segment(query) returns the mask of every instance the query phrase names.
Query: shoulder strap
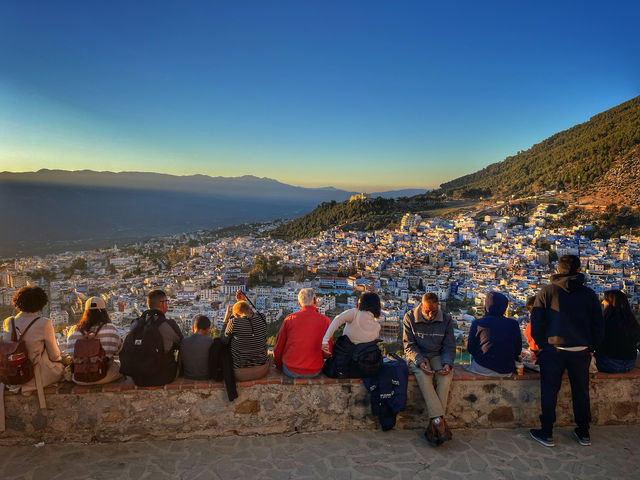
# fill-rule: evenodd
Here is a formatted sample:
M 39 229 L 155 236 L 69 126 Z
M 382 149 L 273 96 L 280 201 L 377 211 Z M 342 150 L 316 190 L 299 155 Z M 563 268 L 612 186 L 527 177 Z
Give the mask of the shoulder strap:
M 90 330 L 85 332 L 80 331 L 81 334 L 83 338 L 89 338 L 90 335 L 93 335 L 94 338 L 96 338 L 99 332 L 104 325 L 105 324 L 101 324 L 96 331 L 92 333 Z
M 21 340 L 30 328 L 37 320 L 41 318 L 41 317 L 37 316 L 33 321 L 32 320 L 29 324 L 24 331 L 24 332 L 21 333 L 20 338 Z M 15 329 L 15 326 L 14 327 Z
M 17 337 L 15 323 L 15 318 L 12 316 L 10 319 L 10 325 L 11 341 L 15 342 L 18 340 Z

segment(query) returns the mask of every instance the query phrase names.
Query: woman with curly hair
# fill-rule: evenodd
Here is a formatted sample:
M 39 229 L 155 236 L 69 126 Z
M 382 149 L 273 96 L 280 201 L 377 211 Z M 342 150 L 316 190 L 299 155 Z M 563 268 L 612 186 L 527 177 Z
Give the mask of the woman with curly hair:
M 27 286 L 19 289 L 12 297 L 12 305 L 18 310 L 18 314 L 5 320 L 4 330 L 10 332 L 12 322 L 15 326 L 17 335 L 23 339 L 30 359 L 42 380 L 43 388 L 61 380 L 64 372 L 64 366 L 61 361 L 61 353 L 56 340 L 53 325 L 50 319 L 38 315 L 48 302 L 48 298 L 43 289 L 37 286 Z M 36 390 L 35 378 L 20 386 L 23 393 L 31 392 Z
M 84 382 L 77 379 L 74 372 L 73 382 L 83 385 L 92 384 L 102 384 L 111 382 L 121 378 L 119 362 L 113 358 L 120 352 L 123 343 L 116 327 L 112 324 L 106 309 L 106 304 L 101 297 L 91 297 L 86 301 L 83 315 L 79 322 L 68 331 L 68 349 L 69 353 L 73 358 L 76 342 L 83 337 L 91 338 L 92 337 L 98 338 L 108 360 L 109 365 L 105 375 L 102 379 L 91 382 Z

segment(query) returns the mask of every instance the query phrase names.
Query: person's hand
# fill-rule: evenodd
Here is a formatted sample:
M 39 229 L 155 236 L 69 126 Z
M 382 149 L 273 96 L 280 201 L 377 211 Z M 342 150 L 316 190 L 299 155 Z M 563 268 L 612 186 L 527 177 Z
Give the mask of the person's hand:
M 438 371 L 437 373 L 441 375 L 447 375 L 451 372 L 451 368 L 449 364 L 445 364 L 443 368 L 439 370 Z
M 227 306 L 227 307 L 224 319 L 225 324 L 229 319 L 231 316 L 233 307 L 231 304 Z
M 330 348 L 328 343 L 323 343 L 322 346 L 322 351 L 327 354 L 331 354 Z
M 428 362 L 423 361 L 418 365 L 423 372 L 429 375 L 433 374 L 434 372 L 434 371 L 430 369 L 428 364 L 426 363 Z
M 244 293 L 241 289 L 238 289 L 235 295 L 236 300 L 239 301 L 245 301 L 246 299 L 246 297 Z

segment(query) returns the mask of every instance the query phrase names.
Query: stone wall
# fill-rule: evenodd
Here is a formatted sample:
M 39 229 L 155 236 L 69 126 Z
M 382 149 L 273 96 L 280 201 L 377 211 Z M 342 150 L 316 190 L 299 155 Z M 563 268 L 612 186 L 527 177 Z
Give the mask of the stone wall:
M 360 379 L 338 380 L 325 378 L 292 380 L 273 369 L 264 380 L 238 383 L 239 398 L 229 403 L 222 384 L 214 382 L 199 382 L 181 379 L 163 387 L 136 388 L 129 380 L 100 386 L 79 386 L 67 383 L 47 388 L 47 409 L 39 410 L 36 395 L 25 396 L 5 393 L 6 431 L 0 434 L 0 445 L 53 442 L 125 441 L 135 439 L 173 439 L 214 436 L 283 433 L 301 431 L 377 429 L 376 419 L 371 416 L 367 393 Z M 510 379 L 493 379 L 468 373 L 456 366 L 447 411 L 448 420 L 453 428 L 521 427 L 537 425 L 539 410 L 539 383 L 537 374 L 528 374 Z M 594 424 L 617 424 L 640 423 L 640 370 L 636 369 L 627 374 L 593 374 L 591 382 L 592 409 Z M 426 421 L 424 403 L 415 379 L 410 377 L 407 410 L 399 415 L 396 428 L 424 428 Z M 558 401 L 558 425 L 568 425 L 572 421 L 569 385 L 565 379 Z

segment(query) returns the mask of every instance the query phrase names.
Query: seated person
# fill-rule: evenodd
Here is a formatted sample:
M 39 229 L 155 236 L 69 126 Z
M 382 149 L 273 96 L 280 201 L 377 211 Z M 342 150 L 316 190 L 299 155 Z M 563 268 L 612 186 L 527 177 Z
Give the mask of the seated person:
M 63 379 L 64 367 L 61 361 L 61 354 L 56 340 L 52 321 L 48 318 L 40 316 L 39 312 L 48 304 L 48 297 L 44 290 L 37 286 L 26 286 L 19 289 L 12 297 L 12 305 L 18 310 L 18 314 L 5 320 L 4 327 L 5 331 L 10 333 L 14 327 L 18 338 L 24 340 L 25 346 L 30 359 L 35 369 L 39 370 L 39 374 L 43 388 Z M 16 387 L 26 394 L 36 390 L 35 376 L 30 381 Z
M 381 302 L 379 296 L 372 292 L 362 293 L 358 301 L 357 308 L 347 310 L 334 318 L 327 330 L 322 340 L 322 348 L 325 353 L 330 353 L 329 340 L 332 339 L 335 332 L 341 325 L 345 324 L 344 333 L 353 344 L 367 343 L 377 340 L 381 327 L 379 321 L 381 314 Z
M 640 339 L 640 326 L 631 309 L 627 297 L 621 290 L 609 290 L 604 293 L 603 305 L 605 309 L 603 313 L 605 328 L 604 339 L 600 345 L 596 347 L 595 358 L 598 371 L 612 373 L 625 373 L 634 368 L 636 360 L 638 343 Z
M 182 367 L 183 376 L 188 379 L 201 380 L 206 380 L 211 378 L 209 370 L 209 355 L 213 339 L 209 336 L 211 323 L 208 317 L 204 315 L 198 315 L 193 319 L 192 328 L 192 335 L 186 337 L 181 341 L 180 348 L 180 360 Z
M 119 353 L 122 346 L 122 340 L 116 327 L 112 324 L 106 308 L 106 304 L 101 297 L 91 297 L 86 301 L 83 316 L 77 324 L 70 328 L 67 336 L 68 350 L 69 355 L 73 358 L 74 354 L 75 346 L 78 340 L 84 337 L 94 337 L 98 339 L 108 359 L 107 364 L 107 369 L 103 378 L 92 382 L 85 382 L 77 379 L 75 373 L 72 378 L 74 382 L 82 385 L 95 384 L 100 384 L 112 382 L 121 378 L 119 362 L 113 358 Z
M 444 418 L 447 407 L 449 391 L 452 379 L 451 371 L 455 357 L 456 349 L 453 327 L 453 321 L 449 315 L 440 308 L 438 296 L 433 293 L 425 293 L 420 304 L 406 313 L 403 320 L 403 345 L 410 373 L 414 374 L 424 399 L 429 422 L 424 434 L 427 441 L 433 445 L 438 446 L 447 441 L 452 439 L 452 434 Z
M 164 317 L 168 310 L 168 298 L 165 292 L 161 290 L 152 290 L 147 297 L 148 310 L 132 323 L 130 332 L 126 337 L 120 355 L 121 373 L 132 378 L 135 384 L 139 386 L 160 386 L 171 382 L 176 378 L 178 367 L 175 357 L 175 353 L 178 349 L 183 336 L 177 324 L 174 320 Z
M 524 335 L 527 341 L 529 349 L 531 353 L 531 360 L 535 363 L 537 360 L 537 354 L 539 349 L 531 335 L 531 324 L 530 319 L 525 328 Z M 526 308 L 530 316 L 533 309 L 533 305 L 535 301 L 535 296 L 532 296 L 527 299 L 526 304 Z
M 522 349 L 522 339 L 519 325 L 515 320 L 504 316 L 509 301 L 503 294 L 496 292 L 489 292 L 485 299 L 485 315 L 481 318 L 473 321 L 469 332 L 467 348 L 472 357 L 468 370 L 479 375 L 503 377 L 509 376 L 514 372 L 515 361 L 519 359 Z
M 225 329 L 223 337 L 224 341 L 230 344 L 235 378 L 238 382 L 253 380 L 267 376 L 270 366 L 266 342 L 267 326 L 265 320 L 254 313 L 248 302 L 240 300 L 232 306 L 228 306 L 224 321 Z
M 326 354 L 322 351 L 322 338 L 330 324 L 329 318 L 319 313 L 316 307 L 317 298 L 312 288 L 303 288 L 298 295 L 298 302 L 300 310 L 287 316 L 280 329 L 273 352 L 275 366 L 288 376 L 300 378 L 312 378 L 321 373 Z

